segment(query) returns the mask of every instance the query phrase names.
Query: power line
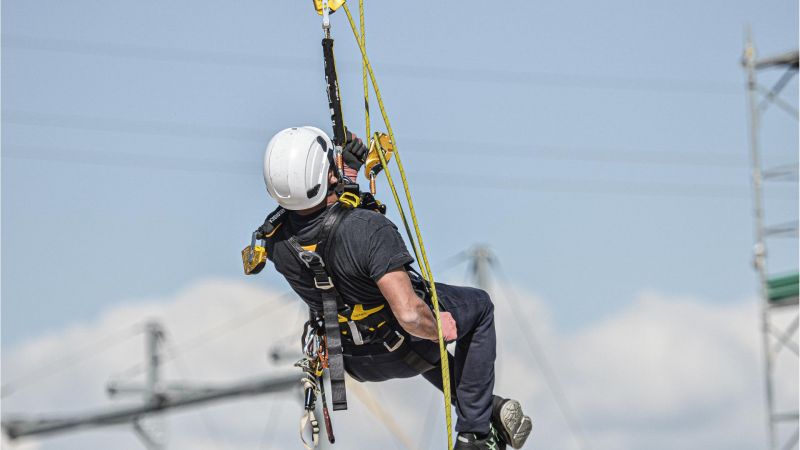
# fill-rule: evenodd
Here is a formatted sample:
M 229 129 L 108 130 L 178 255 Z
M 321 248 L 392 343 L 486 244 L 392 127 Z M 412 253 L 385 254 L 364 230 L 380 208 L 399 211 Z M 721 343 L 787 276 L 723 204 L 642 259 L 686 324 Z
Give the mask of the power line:
M 183 137 L 219 139 L 264 142 L 269 138 L 268 133 L 263 129 L 224 125 L 194 124 L 162 121 L 85 116 L 69 114 L 59 114 L 28 111 L 3 109 L 2 114 L 3 124 L 8 123 L 32 126 L 76 129 L 91 131 L 118 132 L 139 134 L 160 135 Z
M 617 180 L 588 180 L 542 179 L 482 175 L 476 176 L 463 173 L 420 171 L 414 174 L 418 184 L 436 187 L 483 190 L 488 189 L 544 193 L 593 194 L 624 196 L 715 198 L 747 198 L 747 188 L 734 185 L 715 184 L 644 182 Z M 258 174 L 259 163 L 254 162 L 213 159 L 168 157 L 118 152 L 111 153 L 93 150 L 70 150 L 12 145 L 3 147 L 3 158 L 27 159 L 108 166 L 178 170 L 192 172 L 240 174 Z M 796 192 L 783 192 L 773 191 L 770 196 L 777 199 L 797 199 Z
M 443 140 L 412 138 L 403 138 L 404 152 L 417 152 L 414 147 L 423 147 L 426 154 L 430 154 L 434 151 L 439 154 L 453 154 L 475 156 L 485 156 L 489 150 L 493 158 L 497 157 L 510 158 L 525 158 L 560 161 L 577 161 L 623 163 L 655 165 L 699 166 L 747 167 L 747 160 L 731 153 L 686 151 L 675 150 L 665 151 L 601 148 L 579 148 L 563 146 L 536 144 L 497 143 L 453 140 Z
M 647 182 L 639 182 L 616 180 L 594 180 L 532 179 L 509 177 L 487 176 L 474 177 L 463 174 L 440 172 L 415 172 L 415 183 L 442 188 L 475 189 L 494 189 L 499 190 L 544 193 L 590 194 L 624 196 L 709 198 L 747 198 L 747 188 L 733 185 L 715 184 Z M 773 198 L 780 199 L 797 200 L 797 191 L 773 192 Z
M 166 362 L 172 360 L 179 350 L 183 352 L 187 352 L 195 349 L 203 345 L 209 341 L 217 338 L 229 332 L 255 320 L 268 313 L 278 314 L 280 309 L 276 310 L 272 302 L 266 301 L 260 305 L 217 325 L 213 326 L 198 334 L 172 347 L 172 352 L 162 361 Z M 140 373 L 146 369 L 147 362 L 141 362 L 132 365 L 115 374 L 112 378 L 122 379 Z M 279 296 L 274 299 L 278 303 L 297 296 L 294 292 L 289 292 Z M 294 303 L 285 303 L 282 307 L 291 305 Z
M 419 449 L 414 444 L 411 438 L 396 421 L 393 416 L 386 411 L 381 402 L 377 401 L 374 394 L 366 387 L 366 384 L 358 383 L 348 384 L 348 389 L 352 390 L 355 397 L 368 409 L 371 414 L 370 416 L 382 424 L 388 431 L 394 435 L 396 443 L 402 444 L 402 446 L 409 450 Z M 378 385 L 373 383 L 372 387 L 377 391 Z
M 140 323 L 120 331 L 116 331 L 81 347 L 73 353 L 47 362 L 37 368 L 2 385 L 0 389 L 0 398 L 4 398 L 22 388 L 52 376 L 100 354 L 142 333 L 144 329 Z
M 420 449 L 427 449 L 430 447 L 431 439 L 434 429 L 439 426 L 437 418 L 439 409 L 438 392 L 434 390 L 433 392 L 426 411 L 423 431 L 420 436 L 418 447 Z
M 182 358 L 175 347 L 167 337 L 163 341 L 166 349 L 172 360 L 176 362 L 176 366 L 181 377 L 185 380 L 189 380 L 188 373 L 190 372 L 186 363 Z M 216 443 L 221 443 L 224 449 L 228 448 L 227 443 L 220 439 L 220 435 L 217 429 L 211 425 L 211 422 L 207 416 L 205 411 L 199 410 L 199 416 L 200 420 L 209 438 Z
M 227 160 L 195 157 L 175 157 L 132 153 L 128 152 L 114 152 L 94 150 L 61 149 L 45 147 L 31 146 L 5 145 L 2 150 L 2 158 L 23 159 L 58 162 L 73 164 L 82 164 L 123 167 L 142 169 L 176 170 L 189 172 L 212 173 L 248 174 L 256 174 L 258 171 L 256 162 Z
M 520 314 L 513 314 L 519 329 L 525 337 L 528 347 L 538 364 L 545 378 L 548 387 L 555 400 L 558 407 L 579 447 L 583 449 L 589 448 L 584 432 L 570 406 L 563 389 L 560 381 L 546 355 L 541 344 L 534 334 L 532 328 L 523 324 Z M 493 259 L 488 263 L 502 279 L 501 285 L 504 292 L 504 296 L 511 304 L 512 311 L 523 311 L 516 295 L 511 289 L 509 280 L 505 275 L 497 260 Z
M 709 80 L 696 80 L 657 78 L 641 78 L 574 74 L 466 67 L 462 68 L 383 62 L 377 64 L 386 75 L 435 80 L 482 83 L 537 85 L 571 88 L 604 89 L 661 92 L 678 92 L 726 95 L 741 95 L 740 84 Z M 254 54 L 220 51 L 181 49 L 129 44 L 71 40 L 4 34 L 2 38 L 3 48 L 14 48 L 22 50 L 57 52 L 83 55 L 181 62 L 196 64 L 246 67 L 279 70 L 291 70 L 318 71 L 320 62 L 317 58 Z M 340 66 L 342 72 L 360 72 L 360 61 L 344 61 Z
M 562 389 L 560 381 L 545 355 L 542 346 L 534 334 L 532 328 L 523 323 L 523 310 L 516 297 L 511 290 L 509 281 L 500 268 L 499 263 L 494 257 L 488 247 L 478 246 L 467 252 L 458 253 L 466 260 L 470 261 L 468 268 L 477 287 L 488 292 L 493 296 L 491 285 L 502 285 L 503 296 L 508 302 L 519 330 L 523 333 L 533 358 L 539 366 L 544 377 L 547 387 L 550 391 L 562 415 L 569 430 L 581 450 L 588 448 L 584 433 L 578 422 Z M 499 275 L 502 279 L 500 283 L 491 283 L 489 278 L 491 269 L 496 277 Z
M 526 144 L 483 142 L 472 140 L 455 140 L 427 139 L 410 137 L 401 139 L 404 143 L 404 150 L 413 153 L 424 152 L 428 154 L 454 154 L 481 157 L 485 156 L 487 149 L 491 149 L 493 157 L 512 158 L 529 158 L 561 161 L 618 162 L 638 164 L 746 167 L 746 160 L 730 153 L 685 151 L 676 150 L 664 151 L 601 148 L 596 149 L 524 143 Z M 64 128 L 97 131 L 200 138 L 241 140 L 263 143 L 268 138 L 262 129 L 235 126 L 186 123 L 60 114 L 15 110 L 3 110 L 3 122 L 27 126 Z
M 271 403 L 268 415 L 267 414 L 266 426 L 263 432 L 258 448 L 260 450 L 269 450 L 275 435 L 274 430 L 277 420 L 273 419 L 279 405 L 276 397 Z

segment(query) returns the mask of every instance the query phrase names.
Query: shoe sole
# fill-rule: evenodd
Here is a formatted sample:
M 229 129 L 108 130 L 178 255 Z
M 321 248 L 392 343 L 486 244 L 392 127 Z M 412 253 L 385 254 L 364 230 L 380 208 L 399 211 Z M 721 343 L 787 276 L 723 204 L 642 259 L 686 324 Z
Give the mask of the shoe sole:
M 500 430 L 506 443 L 515 449 L 521 448 L 524 444 L 532 430 L 532 422 L 530 417 L 524 415 L 519 402 L 512 400 L 508 400 L 501 406 L 499 414 Z

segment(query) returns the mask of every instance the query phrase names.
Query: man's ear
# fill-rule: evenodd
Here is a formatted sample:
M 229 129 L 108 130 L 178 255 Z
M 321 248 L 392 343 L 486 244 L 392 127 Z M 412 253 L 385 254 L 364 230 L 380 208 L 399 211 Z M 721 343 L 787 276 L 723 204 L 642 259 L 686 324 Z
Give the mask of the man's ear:
M 339 180 L 338 179 L 335 174 L 335 171 L 331 169 L 328 171 L 329 185 L 333 185 L 338 183 Z

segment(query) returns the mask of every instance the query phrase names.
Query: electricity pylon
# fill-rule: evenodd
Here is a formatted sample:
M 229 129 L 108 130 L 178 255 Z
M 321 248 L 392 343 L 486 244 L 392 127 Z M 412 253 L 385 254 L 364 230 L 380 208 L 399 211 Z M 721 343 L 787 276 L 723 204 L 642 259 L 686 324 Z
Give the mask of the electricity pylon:
M 761 118 L 767 107 L 774 104 L 797 119 L 798 110 L 779 98 L 780 91 L 796 76 L 798 69 L 798 51 L 758 59 L 748 30 L 742 64 L 746 72 L 749 114 L 750 148 L 752 166 L 753 210 L 755 234 L 754 255 L 754 267 L 758 275 L 761 304 L 761 323 L 765 373 L 765 387 L 769 450 L 797 448 L 799 428 L 797 402 L 792 410 L 782 411 L 775 401 L 792 392 L 781 392 L 781 386 L 775 383 L 777 363 L 787 359 L 797 360 L 798 353 L 797 332 L 799 323 L 797 314 L 798 300 L 798 273 L 781 276 L 769 276 L 767 264 L 767 239 L 780 237 L 798 239 L 798 221 L 774 226 L 765 226 L 763 181 L 798 181 L 798 166 L 797 162 L 762 171 L 762 157 L 760 145 Z M 771 90 L 760 86 L 757 81 L 757 73 L 763 69 L 785 69 L 783 75 Z M 781 323 L 778 316 L 788 312 L 794 317 L 789 324 Z M 784 425 L 795 429 L 788 437 L 780 432 Z M 797 148 L 791 152 L 797 156 Z
M 262 377 L 221 386 L 192 386 L 181 383 L 171 384 L 164 384 L 160 376 L 160 369 L 162 358 L 160 349 L 164 334 L 162 326 L 154 321 L 147 324 L 147 372 L 145 385 L 126 385 L 112 382 L 106 387 L 109 396 L 127 393 L 141 394 L 144 398 L 142 404 L 59 417 L 42 417 L 36 418 L 6 417 L 2 419 L 2 429 L 11 440 L 28 436 L 37 436 L 74 431 L 78 429 L 130 424 L 140 439 L 148 450 L 160 450 L 164 448 L 164 441 L 142 425 L 142 419 L 180 408 L 190 408 L 216 401 L 239 397 L 246 397 L 295 389 L 299 386 L 297 373 L 279 375 L 268 377 Z

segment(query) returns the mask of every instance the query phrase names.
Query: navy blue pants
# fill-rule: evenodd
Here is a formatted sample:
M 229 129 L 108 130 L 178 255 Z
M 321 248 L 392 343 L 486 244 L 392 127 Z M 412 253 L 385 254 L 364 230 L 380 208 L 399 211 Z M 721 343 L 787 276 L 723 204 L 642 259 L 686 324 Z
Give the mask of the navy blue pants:
M 496 340 L 494 324 L 493 304 L 488 294 L 479 289 L 435 283 L 441 310 L 451 313 L 456 322 L 458 333 L 454 357 L 449 358 L 451 390 L 458 417 L 456 425 L 456 432 L 488 433 L 489 429 L 494 381 L 494 365 L 496 354 Z M 346 370 L 355 379 L 361 381 L 382 381 L 395 378 L 406 378 L 419 375 L 419 371 L 406 364 L 400 351 L 355 355 L 344 347 L 344 361 Z M 427 361 L 438 365 L 421 375 L 441 391 L 442 382 L 438 343 L 414 338 L 409 340 L 411 348 Z

